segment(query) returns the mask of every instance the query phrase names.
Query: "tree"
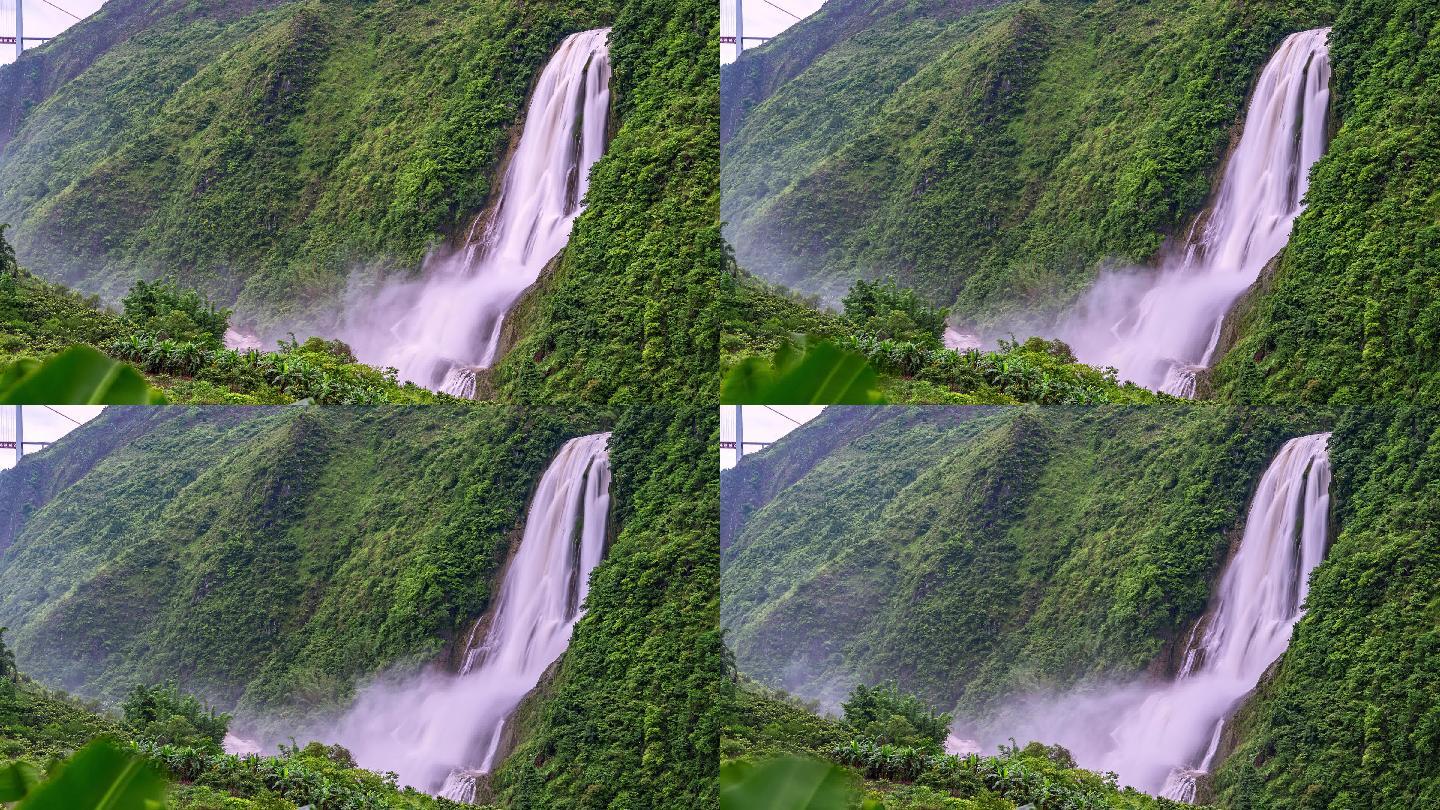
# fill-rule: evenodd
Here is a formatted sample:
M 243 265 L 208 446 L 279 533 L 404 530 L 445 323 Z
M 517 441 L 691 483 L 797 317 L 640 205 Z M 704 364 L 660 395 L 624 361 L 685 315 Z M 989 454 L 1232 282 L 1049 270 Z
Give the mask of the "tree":
M 12 246 L 8 242 L 5 237 L 5 233 L 9 226 L 8 224 L 0 224 L 0 276 L 17 276 L 19 271 L 18 261 Z
M 852 322 L 858 331 L 883 339 L 914 343 L 925 348 L 938 348 L 942 347 L 946 316 L 946 310 L 930 306 L 913 289 L 901 289 L 893 279 L 867 281 L 857 280 L 842 301 L 846 317 Z
M 860 736 L 882 744 L 912 747 L 934 753 L 942 751 L 952 717 L 932 710 L 917 697 L 900 693 L 897 685 L 890 683 L 872 687 L 861 684 L 856 686 L 842 707 L 846 723 Z
M 4 642 L 4 634 L 8 631 L 9 627 L 0 627 L 0 680 L 12 682 L 17 682 L 19 678 L 18 668 L 14 654 Z
M 126 722 L 139 737 L 159 743 L 193 747 L 218 753 L 222 747 L 231 717 L 206 706 L 196 697 L 181 693 L 174 683 L 158 685 L 136 685 L 121 704 Z
M 150 282 L 141 280 L 136 282 L 122 301 L 126 320 L 136 332 L 158 338 L 198 344 L 204 348 L 215 349 L 223 347 L 231 310 L 218 308 L 197 291 L 182 289 L 175 282 L 165 280 Z

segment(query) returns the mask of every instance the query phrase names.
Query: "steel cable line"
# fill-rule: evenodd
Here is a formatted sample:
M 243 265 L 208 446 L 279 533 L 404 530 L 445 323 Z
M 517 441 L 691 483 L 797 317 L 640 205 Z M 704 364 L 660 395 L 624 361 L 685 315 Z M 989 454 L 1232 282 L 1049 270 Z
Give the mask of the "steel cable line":
M 77 426 L 83 426 L 83 423 L 80 422 L 51 406 L 45 404 L 44 408 L 70 421 Z

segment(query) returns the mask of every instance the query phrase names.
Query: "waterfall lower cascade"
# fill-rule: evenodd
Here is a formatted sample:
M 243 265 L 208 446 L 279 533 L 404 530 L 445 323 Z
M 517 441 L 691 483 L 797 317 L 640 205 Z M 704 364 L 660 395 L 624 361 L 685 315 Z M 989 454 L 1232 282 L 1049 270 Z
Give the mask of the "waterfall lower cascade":
M 494 364 L 504 321 L 516 301 L 567 243 L 573 223 L 582 212 L 590 171 L 605 149 L 609 119 L 611 71 L 606 28 L 573 34 L 566 38 L 541 73 L 527 109 L 523 133 L 508 166 L 493 215 L 479 221 L 464 250 L 442 258 L 428 258 L 420 281 L 394 283 L 350 307 L 340 331 L 361 360 L 375 366 L 397 368 L 401 380 L 464 397 L 475 396 L 475 371 Z
M 1197 778 L 1211 770 L 1225 720 L 1288 645 L 1292 629 L 1301 617 L 1311 571 L 1325 557 L 1328 541 L 1330 467 L 1327 453 L 1328 433 L 1295 438 L 1286 443 L 1264 473 L 1250 507 L 1240 547 L 1223 574 L 1213 612 L 1193 632 L 1176 680 L 1127 713 L 1112 734 L 1114 745 L 1103 768 L 1119 772 L 1123 782 L 1173 800 L 1194 801 Z
M 1149 288 L 1115 295 L 1097 288 L 1082 306 L 1083 314 L 1061 332 L 1083 362 L 1119 369 L 1121 379 L 1186 398 L 1195 395 L 1196 373 L 1212 363 L 1225 314 L 1287 243 L 1295 219 L 1301 214 L 1310 169 L 1326 149 L 1331 69 L 1326 41 L 1329 27 L 1289 35 L 1263 69 L 1249 106 L 1242 136 L 1226 167 L 1210 216 L 1194 227 L 1182 255 L 1164 265 Z
M 542 476 L 528 511 L 521 545 L 507 569 L 486 629 L 478 624 L 467 642 L 459 674 L 430 672 L 397 686 L 378 684 L 365 690 L 336 729 L 336 741 L 350 749 L 362 767 L 399 773 L 400 783 L 460 801 L 472 801 L 477 777 L 494 767 L 507 719 L 544 673 L 567 649 L 573 627 L 583 614 L 589 578 L 606 550 L 611 478 L 606 433 L 572 439 L 564 445 Z

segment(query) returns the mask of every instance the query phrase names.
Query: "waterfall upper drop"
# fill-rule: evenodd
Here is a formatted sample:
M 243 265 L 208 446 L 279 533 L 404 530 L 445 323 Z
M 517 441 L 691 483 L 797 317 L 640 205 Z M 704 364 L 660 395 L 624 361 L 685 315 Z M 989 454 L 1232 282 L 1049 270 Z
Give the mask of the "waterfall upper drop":
M 507 718 L 568 646 L 573 627 L 583 614 L 590 575 L 605 553 L 609 516 L 611 475 L 605 433 L 573 439 L 565 444 L 542 476 L 529 509 L 520 546 L 508 567 L 487 624 L 478 623 L 467 641 L 460 674 L 430 672 L 400 684 L 377 684 L 365 690 L 335 730 L 336 741 L 351 749 L 361 767 L 399 773 L 400 783 L 463 801 L 472 799 L 476 775 L 494 767 Z
M 1289 35 L 1263 69 L 1249 106 L 1241 138 L 1229 160 L 1209 215 L 1195 225 L 1182 255 L 1164 265 L 1150 286 L 1118 292 L 1102 283 L 1081 305 L 1081 314 L 1060 330 L 1083 362 L 1117 368 L 1122 379 L 1179 396 L 1194 396 L 1196 372 L 1211 364 L 1226 313 L 1288 241 L 1292 225 L 1302 211 L 1310 169 L 1326 149 L 1331 72 L 1327 43 L 1329 27 Z
M 1264 473 L 1252 501 L 1240 546 L 1223 574 L 1212 613 L 1195 627 L 1178 678 L 1124 715 L 1112 735 L 1114 744 L 1103 767 L 1118 772 L 1124 782 L 1178 801 L 1193 801 L 1197 776 L 1209 771 L 1216 754 L 1224 721 L 1288 645 L 1292 629 L 1302 615 L 1310 574 L 1323 558 L 1328 547 L 1330 469 L 1326 433 L 1292 439 L 1286 443 Z
M 419 281 L 393 283 L 351 308 L 340 331 L 362 360 L 373 365 L 396 367 L 402 380 L 465 397 L 474 396 L 476 370 L 494 364 L 504 321 L 516 301 L 567 243 L 573 223 L 582 212 L 590 171 L 605 149 L 609 122 L 611 72 L 607 28 L 576 33 L 566 38 L 541 73 L 528 106 L 521 138 L 508 164 L 493 215 L 477 221 L 478 234 L 472 232 L 465 249 L 443 258 L 430 257 Z

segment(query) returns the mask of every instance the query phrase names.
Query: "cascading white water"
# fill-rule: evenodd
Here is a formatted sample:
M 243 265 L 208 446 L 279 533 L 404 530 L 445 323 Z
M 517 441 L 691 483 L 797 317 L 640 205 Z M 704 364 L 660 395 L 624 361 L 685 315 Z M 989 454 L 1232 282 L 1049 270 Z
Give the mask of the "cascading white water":
M 582 212 L 590 171 L 605 149 L 608 125 L 611 71 L 606 28 L 569 35 L 543 69 L 530 101 L 521 138 L 504 176 L 497 205 L 479 237 L 472 233 L 468 245 L 456 254 L 428 259 L 420 280 L 390 284 L 350 306 L 339 331 L 361 361 L 380 367 L 396 367 L 402 380 L 465 397 L 474 395 L 475 372 L 494 363 L 504 320 L 516 301 L 567 243 L 573 223 Z
M 475 776 L 492 769 L 506 720 L 547 669 L 567 648 L 573 627 L 582 615 L 590 575 L 605 553 L 610 498 L 609 433 L 576 438 L 566 443 L 541 477 L 528 513 L 521 543 L 507 570 L 483 637 L 469 639 L 459 674 L 429 672 L 400 684 L 377 684 L 364 691 L 330 737 L 351 750 L 361 767 L 398 773 L 402 784 L 468 802 L 475 790 Z
M 1287 242 L 1295 219 L 1301 213 L 1310 169 L 1324 152 L 1327 136 L 1331 70 L 1326 42 L 1330 28 L 1290 34 L 1265 66 L 1251 100 L 1241 138 L 1228 163 L 1210 214 L 1192 233 L 1182 256 L 1166 263 L 1150 283 L 1120 278 L 1103 279 L 1059 330 L 1084 363 L 1117 368 L 1122 379 L 1179 396 L 1193 397 L 1197 372 L 1212 363 L 1225 314 Z
M 1327 452 L 1328 433 L 1290 439 L 1266 470 L 1251 503 L 1240 547 L 1223 574 L 1212 615 L 1193 632 L 1182 667 L 1174 681 L 1125 714 L 1111 735 L 1114 745 L 1102 762 L 1102 768 L 1118 772 L 1123 782 L 1174 800 L 1193 801 L 1197 777 L 1210 770 L 1225 719 L 1287 646 L 1307 595 L 1309 575 L 1327 552 L 1330 470 Z

